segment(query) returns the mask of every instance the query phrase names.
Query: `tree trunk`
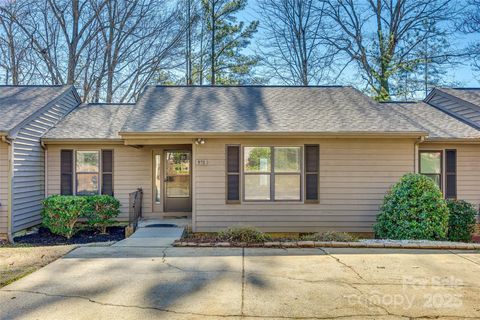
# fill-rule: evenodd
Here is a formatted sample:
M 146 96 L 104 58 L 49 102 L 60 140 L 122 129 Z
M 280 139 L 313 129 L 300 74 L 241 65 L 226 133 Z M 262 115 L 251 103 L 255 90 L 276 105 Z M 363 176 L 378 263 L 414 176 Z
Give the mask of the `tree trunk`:
M 215 22 L 215 1 L 217 0 L 212 0 L 211 13 L 211 64 L 211 85 L 214 86 L 215 84 L 215 55 L 215 27 L 216 29 Z
M 72 14 L 73 16 L 71 42 L 68 44 L 69 50 L 67 80 L 67 84 L 74 84 L 75 80 L 75 76 L 77 57 L 78 34 L 79 20 L 79 5 L 78 0 L 72 0 Z
M 382 77 L 380 80 L 380 85 L 378 89 L 377 96 L 374 98 L 378 101 L 390 101 L 391 97 L 390 96 L 389 79 L 386 76 L 382 75 Z

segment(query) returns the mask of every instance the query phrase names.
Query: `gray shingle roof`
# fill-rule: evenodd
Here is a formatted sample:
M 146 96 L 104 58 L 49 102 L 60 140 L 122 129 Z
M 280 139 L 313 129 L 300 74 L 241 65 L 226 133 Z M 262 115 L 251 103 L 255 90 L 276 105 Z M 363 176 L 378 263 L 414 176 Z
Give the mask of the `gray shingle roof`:
M 338 133 L 361 132 L 370 133 L 405 132 L 419 132 L 419 129 L 403 116 L 390 110 L 370 99 L 352 87 L 275 87 L 257 86 L 235 87 L 216 87 L 152 86 L 147 88 L 127 120 L 121 131 L 126 132 L 222 132 L 227 133 L 250 132 L 294 132 L 317 133 Z
M 449 88 L 440 87 L 435 89 L 438 90 L 463 100 L 478 106 L 480 107 L 480 88 Z
M 27 118 L 42 108 L 54 99 L 64 93 L 72 87 L 70 86 L 0 86 L 0 132 L 7 133 L 23 122 Z
M 132 109 L 135 106 L 131 104 L 82 104 L 69 114 L 65 118 L 49 131 L 45 134 L 43 138 L 50 139 L 119 139 L 118 133 Z
M 443 112 L 432 106 L 423 102 L 413 102 L 409 103 L 381 103 L 386 107 L 388 107 L 405 116 L 410 121 L 420 130 L 429 132 L 428 139 L 459 139 L 480 138 L 480 131 L 461 121 Z

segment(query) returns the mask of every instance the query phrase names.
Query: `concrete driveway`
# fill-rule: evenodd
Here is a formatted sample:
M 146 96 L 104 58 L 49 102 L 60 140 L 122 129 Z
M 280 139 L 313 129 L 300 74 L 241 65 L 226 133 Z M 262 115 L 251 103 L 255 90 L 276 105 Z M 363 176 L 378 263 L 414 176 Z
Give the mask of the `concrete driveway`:
M 147 319 L 152 318 L 175 319 L 255 318 L 286 319 L 362 318 L 391 319 L 406 317 L 451 317 L 480 318 L 480 252 L 423 251 L 379 249 L 279 249 L 181 248 L 101 247 L 82 247 L 42 269 L 0 290 L 0 319 Z

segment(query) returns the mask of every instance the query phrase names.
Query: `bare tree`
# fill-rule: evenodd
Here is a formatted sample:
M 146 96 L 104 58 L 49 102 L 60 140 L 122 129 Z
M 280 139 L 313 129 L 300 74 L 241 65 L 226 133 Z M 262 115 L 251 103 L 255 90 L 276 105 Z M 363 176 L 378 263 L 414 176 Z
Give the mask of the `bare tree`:
M 11 14 L 6 14 L 2 11 L 0 11 L 0 66 L 4 71 L 4 83 L 7 84 L 18 85 L 22 83 L 29 82 L 34 69 L 31 63 L 30 48 L 28 41 L 23 37 L 14 19 L 16 19 L 23 15 L 25 11 L 24 9 L 27 2 L 21 3 L 17 1 L 7 1 L 4 5 Z
M 99 17 L 99 22 L 104 21 L 105 28 L 103 28 L 101 34 L 104 43 L 103 64 L 102 72 L 99 76 L 99 85 L 105 83 L 105 101 L 111 102 L 115 97 L 121 101 L 128 99 L 129 94 L 136 95 L 135 87 L 142 83 L 147 84 L 154 76 L 158 69 L 174 60 L 180 59 L 180 42 L 186 27 L 180 23 L 180 13 L 177 6 L 167 10 L 167 6 L 157 8 L 162 2 L 147 0 L 134 1 L 118 0 L 111 0 L 108 4 L 103 15 Z
M 171 0 L 26 0 L 11 2 L 24 4 L 19 11 L 13 6 L 0 6 L 0 51 L 12 59 L 2 65 L 16 83 L 24 83 L 18 79 L 18 70 L 26 70 L 34 83 L 57 84 L 75 84 L 85 101 L 132 101 L 143 89 L 145 85 L 156 81 L 158 74 L 172 74 L 183 63 L 180 43 L 186 29 L 178 4 Z M 19 49 L 25 43 L 28 58 L 32 57 L 33 63 L 29 63 L 30 68 L 19 68 L 18 59 L 22 58 Z M 166 73 L 165 68 L 173 71 Z M 16 68 L 11 68 L 12 62 Z
M 332 0 L 326 2 L 326 9 L 331 21 L 327 39 L 329 43 L 347 56 L 349 60 L 355 62 L 368 86 L 378 100 L 389 100 L 391 95 L 391 78 L 397 74 L 414 68 L 423 61 L 424 57 L 417 54 L 427 39 L 435 34 L 443 32 L 441 24 L 450 20 L 454 13 L 453 1 L 447 0 L 366 0 L 362 1 L 350 0 Z
M 259 5 L 265 36 L 260 46 L 264 64 L 273 73 L 273 77 L 279 79 L 286 84 L 295 85 L 302 85 L 317 84 L 326 79 L 333 63 L 335 51 L 325 40 L 325 2 L 318 0 L 260 0 Z
M 466 34 L 473 35 L 480 35 L 480 0 L 468 0 L 465 9 L 462 13 L 462 18 L 459 22 L 458 28 L 462 32 Z M 475 71 L 478 72 L 480 71 L 480 40 L 473 40 L 466 49 L 465 52 L 469 54 L 470 60 L 468 61 L 472 64 Z

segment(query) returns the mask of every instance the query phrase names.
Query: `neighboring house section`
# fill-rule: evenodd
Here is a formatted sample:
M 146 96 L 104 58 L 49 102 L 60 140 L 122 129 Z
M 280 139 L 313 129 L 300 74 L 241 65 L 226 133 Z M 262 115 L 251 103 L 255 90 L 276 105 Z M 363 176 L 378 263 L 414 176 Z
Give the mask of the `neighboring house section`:
M 125 146 L 118 133 L 133 108 L 132 104 L 82 104 L 72 112 L 60 123 L 45 134 L 43 141 L 47 147 L 47 194 L 111 194 L 120 200 L 122 213 L 119 219 L 128 220 L 129 194 L 139 188 L 144 188 L 145 197 L 151 197 L 151 165 L 152 149 Z M 151 202 L 145 202 L 144 211 L 147 216 L 151 210 Z
M 456 118 L 465 122 L 478 129 L 480 129 L 480 89 L 476 88 L 434 88 L 426 98 L 425 102 L 451 115 Z
M 4 141 L 8 142 L 11 147 L 10 158 L 12 169 L 7 178 L 11 184 L 10 190 L 7 195 L 11 206 L 8 211 L 10 227 L 7 224 L 8 231 L 12 233 L 40 223 L 41 202 L 45 194 L 45 175 L 44 152 L 40 142 L 40 138 L 74 108 L 79 104 L 80 99 L 73 86 L 0 86 L 0 132 L 5 136 Z
M 428 138 L 418 145 L 418 151 L 420 164 L 418 172 L 428 175 L 435 179 L 447 198 L 466 200 L 474 204 L 477 208 L 480 204 L 480 160 L 480 131 L 463 121 L 442 111 L 448 109 L 451 104 L 444 102 L 440 105 L 433 106 L 422 102 L 416 103 L 386 103 L 385 105 L 404 115 L 419 127 L 429 133 Z M 422 161 L 429 163 L 422 167 Z

